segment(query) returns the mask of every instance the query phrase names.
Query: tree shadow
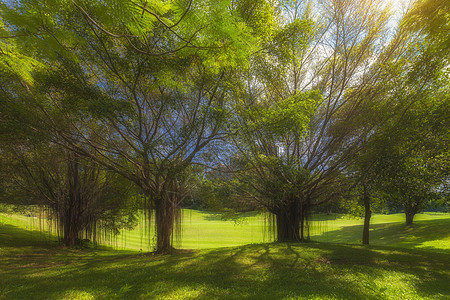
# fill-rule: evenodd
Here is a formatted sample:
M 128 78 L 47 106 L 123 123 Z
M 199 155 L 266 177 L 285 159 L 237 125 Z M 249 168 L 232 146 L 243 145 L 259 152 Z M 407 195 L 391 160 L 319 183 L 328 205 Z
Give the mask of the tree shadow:
M 450 253 L 450 219 L 441 219 L 437 220 L 424 220 L 416 221 L 412 226 L 396 223 L 376 224 L 370 225 L 370 245 L 393 246 L 407 248 L 412 248 L 428 250 L 440 252 Z M 319 235 L 312 236 L 312 240 L 323 242 L 355 244 L 361 244 L 363 225 L 355 225 L 353 226 L 347 226 L 337 230 L 325 232 Z
M 331 213 L 313 213 L 311 217 L 311 221 L 324 221 L 337 220 L 343 214 Z
M 34 230 L 27 230 L 13 225 L 0 223 L 0 244 L 4 247 L 11 247 L 34 246 L 45 246 L 54 245 L 57 239 L 45 232 L 41 232 Z
M 220 212 L 200 211 L 196 211 L 201 214 L 205 220 L 210 221 L 230 221 L 239 222 L 248 218 L 257 216 L 261 213 L 256 211 L 240 212 L 236 212 L 232 211 L 228 212 Z
M 28 298 L 74 298 L 144 298 L 179 298 L 212 299 L 216 298 L 237 299 L 325 298 L 350 299 L 381 299 L 391 297 L 394 292 L 410 293 L 409 298 L 419 297 L 437 298 L 450 293 L 448 284 L 450 255 L 443 253 L 429 253 L 425 251 L 381 246 L 342 245 L 327 243 L 284 243 L 261 244 L 197 251 L 178 251 L 169 256 L 146 254 L 130 251 L 106 251 L 65 249 L 36 241 L 27 243 L 27 231 L 10 226 L 0 227 L 0 252 L 0 297 L 17 299 Z M 405 282 L 403 287 L 390 286 L 390 276 L 394 276 L 394 283 Z M 23 242 L 17 244 L 10 239 Z
M 372 283 L 393 273 L 424 279 L 410 285 L 415 291 L 425 297 L 433 297 L 440 294 L 444 295 L 450 292 L 446 284 L 448 279 L 448 255 L 438 254 L 430 258 L 425 251 L 395 249 L 388 247 L 371 248 L 359 246 L 338 245 L 322 243 L 284 244 L 273 243 L 199 251 L 182 251 L 170 256 L 166 256 L 117 251 L 76 251 L 64 249 L 47 249 L 47 251 L 28 251 L 29 256 L 13 257 L 7 254 L 0 258 L 0 274 L 5 280 L 0 285 L 0 289 L 6 298 L 25 298 L 30 295 L 39 298 L 61 298 L 70 297 L 75 292 L 90 295 L 95 298 L 184 298 L 211 299 L 215 298 L 242 299 L 318 298 L 359 299 L 382 299 L 386 288 Z

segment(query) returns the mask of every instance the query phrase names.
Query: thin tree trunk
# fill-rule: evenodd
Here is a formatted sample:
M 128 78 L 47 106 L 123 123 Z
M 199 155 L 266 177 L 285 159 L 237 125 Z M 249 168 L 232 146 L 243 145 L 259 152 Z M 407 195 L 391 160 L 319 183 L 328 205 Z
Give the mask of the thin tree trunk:
M 309 241 L 310 237 L 309 236 L 309 226 L 307 216 L 308 218 L 309 210 L 310 206 L 309 205 L 307 202 L 300 204 L 301 207 L 300 212 L 300 237 L 300 241 L 304 242 L 305 241 Z M 307 235 L 306 239 L 305 237 L 305 228 L 306 226 Z
M 304 223 L 305 219 L 304 221 L 303 207 L 301 207 L 299 211 L 300 215 L 300 241 L 304 241 Z
M 369 194 L 365 185 L 363 187 L 364 191 L 363 192 L 364 210 L 365 208 L 364 222 L 363 233 L 362 242 L 365 246 L 369 244 L 369 237 L 370 221 L 371 215 L 370 202 L 370 198 Z

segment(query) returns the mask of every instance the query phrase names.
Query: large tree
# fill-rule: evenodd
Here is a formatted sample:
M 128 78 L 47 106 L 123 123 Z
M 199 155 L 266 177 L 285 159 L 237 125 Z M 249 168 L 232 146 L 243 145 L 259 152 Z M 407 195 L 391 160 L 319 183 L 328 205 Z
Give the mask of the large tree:
M 366 113 L 362 115 L 364 126 L 370 126 L 374 129 L 367 138 L 368 142 L 359 152 L 355 165 L 361 184 L 370 187 L 367 191 L 367 205 L 370 205 L 370 193 L 383 193 L 388 200 L 403 207 L 405 211 L 407 224 L 412 224 L 414 215 L 422 209 L 448 185 L 448 171 L 446 159 L 448 155 L 448 142 L 449 78 L 447 68 L 450 56 L 447 50 L 449 41 L 447 34 L 443 34 L 448 28 L 449 6 L 447 1 L 418 1 L 407 14 L 400 25 L 401 29 L 410 35 L 410 43 L 397 61 L 392 61 L 387 69 L 390 73 L 378 84 L 378 88 L 385 91 L 382 102 L 378 101 L 367 107 Z M 368 225 L 364 232 L 368 242 Z M 370 218 L 370 210 L 365 214 Z
M 0 197 L 5 202 L 16 205 L 32 205 L 40 207 L 41 214 L 47 218 L 51 225 L 56 225 L 58 235 L 66 246 L 72 247 L 80 244 L 83 239 L 88 239 L 95 243 L 101 240 L 101 235 L 105 232 L 109 232 L 114 235 L 123 227 L 129 228 L 135 224 L 137 190 L 129 181 L 122 178 L 117 174 L 103 170 L 98 166 L 74 153 L 54 144 L 41 142 L 37 144 L 26 143 L 2 146 L 0 160 L 2 180 L 7 186 Z
M 171 251 L 174 223 L 183 194 L 187 169 L 208 144 L 219 137 L 233 77 L 237 66 L 245 67 L 249 54 L 256 49 L 249 25 L 256 19 L 256 24 L 270 25 L 271 14 L 253 17 L 251 6 L 259 6 L 249 1 L 238 1 L 231 4 L 227 1 L 166 1 L 139 2 L 117 1 L 87 2 L 67 1 L 63 4 L 51 1 L 45 7 L 38 1 L 20 1 L 17 11 L 3 4 L 2 15 L 11 30 L 6 34 L 21 41 L 21 45 L 47 66 L 34 72 L 35 85 L 26 87 L 29 94 L 20 100 L 29 107 L 37 110 L 54 140 L 80 155 L 86 156 L 137 184 L 147 194 L 148 208 L 155 211 L 156 237 L 156 252 L 167 253 Z M 11 94 L 11 101 L 18 101 L 16 95 Z
M 303 229 L 306 217 L 313 206 L 332 200 L 343 191 L 343 172 L 350 166 L 375 125 L 361 127 L 361 116 L 369 104 L 382 101 L 384 90 L 376 88 L 386 75 L 385 66 L 398 58 L 406 43 L 406 34 L 401 31 L 394 35 L 390 34 L 388 29 L 389 11 L 377 1 L 316 1 L 306 2 L 283 2 L 280 28 L 272 34 L 265 47 L 252 61 L 252 67 L 248 76 L 243 76 L 246 83 L 240 91 L 240 102 L 236 107 L 244 130 L 238 129 L 242 134 L 248 132 L 248 139 L 235 141 L 237 152 L 247 159 L 247 167 L 254 173 L 243 178 L 257 192 L 252 198 L 259 198 L 261 204 L 276 214 L 278 227 L 278 240 L 303 240 L 305 233 Z M 259 115 L 249 116 L 245 111 L 258 111 L 259 107 L 280 107 L 289 103 L 299 116 L 306 117 L 298 128 L 289 128 L 298 125 L 288 120 L 292 116 L 279 114 L 279 123 L 285 132 L 277 132 L 276 122 L 258 122 Z M 267 203 L 267 197 L 271 197 L 281 208 L 278 214 Z M 309 101 L 296 102 L 297 97 L 315 99 L 313 106 L 303 105 Z M 265 184 L 266 189 L 256 188 L 254 183 Z M 322 98 L 304 96 L 316 93 Z M 286 128 L 284 121 L 290 122 Z
M 306 206 L 303 200 L 304 186 L 311 176 L 310 170 L 305 169 L 297 156 L 297 143 L 304 138 L 311 117 L 322 98 L 319 92 L 299 93 L 289 98 L 273 103 L 254 103 L 248 108 L 239 108 L 239 113 L 236 117 L 235 124 L 236 133 L 233 137 L 235 155 L 232 159 L 233 164 L 229 166 L 234 169 L 234 176 L 239 180 L 235 187 L 242 196 L 264 208 L 275 216 L 276 225 L 277 241 L 298 241 L 303 238 L 303 226 L 305 219 Z

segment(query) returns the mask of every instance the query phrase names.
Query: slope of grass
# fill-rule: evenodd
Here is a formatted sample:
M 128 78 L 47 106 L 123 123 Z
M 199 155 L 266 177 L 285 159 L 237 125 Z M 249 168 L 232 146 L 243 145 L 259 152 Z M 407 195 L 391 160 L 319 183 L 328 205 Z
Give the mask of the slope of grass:
M 380 215 L 375 215 L 371 223 L 370 230 L 370 244 L 374 245 L 403 247 L 408 248 L 424 249 L 450 253 L 450 214 L 440 213 L 424 213 L 417 216 L 412 226 L 405 225 L 404 214 Z M 356 244 L 361 244 L 363 226 L 360 220 L 349 220 L 344 217 L 340 217 L 342 218 L 329 222 L 327 229 L 320 234 L 314 235 L 311 238 L 316 241 L 337 243 Z
M 421 250 L 374 246 L 367 247 L 326 243 L 284 244 L 257 244 L 237 247 L 202 250 L 183 250 L 171 256 L 155 256 L 131 251 L 107 250 L 71 250 L 47 244 L 29 238 L 29 232 L 16 226 L 0 224 L 0 299 L 206 299 L 410 299 L 450 299 L 450 253 L 433 253 Z
M 187 249 L 201 249 L 245 245 L 251 243 L 256 243 L 269 242 L 273 241 L 273 236 L 268 233 L 264 215 L 255 213 L 247 213 L 243 215 L 238 219 L 224 219 L 223 214 L 186 209 L 182 210 L 182 234 L 181 247 Z M 138 224 L 133 230 L 122 230 L 117 237 L 104 240 L 103 243 L 118 248 L 151 251 L 153 246 L 148 244 L 148 240 L 152 240 L 153 230 L 153 226 L 148 226 L 143 213 Z M 0 213 L 0 223 L 5 223 L 29 230 L 29 235 L 35 237 L 38 236 L 45 237 L 49 235 L 40 233 L 40 228 L 46 230 L 48 226 L 45 221 L 39 221 L 39 216 L 31 217 L 16 214 L 8 215 Z
M 247 213 L 237 220 L 225 220 L 221 214 L 185 209 L 183 213 L 183 227 L 181 246 L 176 247 L 187 249 L 201 249 L 237 246 L 255 243 L 273 242 L 273 237 L 267 230 L 267 219 L 263 214 Z M 416 215 L 414 226 L 406 226 L 404 214 L 374 215 L 371 222 L 370 241 L 371 245 L 387 245 L 411 248 L 422 248 L 437 251 L 450 252 L 450 213 L 424 213 Z M 312 241 L 353 244 L 360 244 L 362 233 L 362 219 L 349 219 L 346 215 L 318 215 L 313 217 L 310 232 Z M 145 234 L 147 226 L 142 218 L 136 228 L 130 231 L 123 231 L 114 239 L 105 240 L 104 243 L 118 248 L 151 251 L 153 247 L 146 242 L 152 237 Z M 27 229 L 30 238 L 39 239 L 48 238 L 48 234 L 39 232 L 39 228 L 45 228 L 45 222 L 40 222 L 39 218 L 27 217 L 23 215 L 8 215 L 0 214 L 0 223 L 5 223 Z
M 411 226 L 407 226 L 402 223 L 390 223 L 372 224 L 370 231 L 370 243 L 374 245 L 383 245 L 409 248 L 426 249 L 434 251 L 445 251 L 450 252 L 450 219 L 440 219 L 436 220 L 425 220 L 417 221 Z M 361 243 L 362 229 L 363 225 L 356 225 L 352 226 L 347 226 L 342 228 L 327 232 L 322 235 L 314 237 L 314 240 L 338 243 L 356 244 Z

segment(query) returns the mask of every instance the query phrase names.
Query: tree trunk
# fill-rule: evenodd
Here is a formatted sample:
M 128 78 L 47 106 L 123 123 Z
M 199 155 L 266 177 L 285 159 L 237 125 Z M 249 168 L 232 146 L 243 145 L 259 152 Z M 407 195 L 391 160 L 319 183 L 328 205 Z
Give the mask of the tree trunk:
M 78 193 L 71 193 L 68 199 L 64 203 L 62 208 L 63 212 L 60 221 L 63 228 L 63 234 L 64 232 L 63 240 L 64 244 L 69 247 L 73 247 L 77 245 L 79 236 L 79 234 L 82 230 L 81 217 L 80 199 Z
M 305 240 L 308 241 L 310 240 L 309 231 L 309 224 L 307 218 L 309 214 L 309 209 L 310 207 L 308 203 L 307 202 L 300 204 L 300 241 L 304 242 Z M 307 235 L 306 239 L 305 237 L 305 228 L 306 226 Z
M 304 231 L 305 217 L 303 213 L 303 209 L 301 207 L 300 212 L 300 241 L 304 241 Z
M 277 232 L 277 242 L 296 242 L 300 241 L 300 236 L 299 232 L 300 226 L 300 212 L 297 201 L 293 200 L 279 206 L 275 214 L 276 218 Z
M 67 198 L 63 200 L 63 204 L 62 210 L 63 216 L 62 223 L 64 235 L 63 240 L 64 244 L 69 247 L 73 247 L 76 245 L 78 238 L 78 234 L 81 230 L 79 222 L 81 211 L 80 204 L 81 198 L 80 191 L 78 156 L 69 154 L 68 157 L 67 180 Z
M 406 225 L 412 225 L 415 214 L 417 214 L 418 210 L 419 210 L 419 206 L 418 204 L 413 202 L 414 203 L 405 203 L 404 205 L 404 209 L 406 217 Z
M 63 239 L 64 245 L 68 247 L 73 247 L 77 245 L 78 235 L 81 230 L 81 226 L 80 222 L 79 217 L 80 212 L 78 203 L 79 199 L 76 194 L 70 193 L 68 199 L 65 199 L 63 202 L 62 212 L 60 212 L 60 223 L 63 229 L 63 235 L 64 233 Z
M 411 225 L 413 224 L 413 220 L 416 213 L 412 211 L 406 211 L 405 209 L 406 221 L 406 225 Z
M 176 205 L 175 205 L 165 197 L 161 197 L 155 204 L 155 211 L 156 233 L 156 253 L 163 254 L 169 254 L 173 251 L 172 243 L 173 231 L 175 219 L 176 209 Z
M 78 230 L 76 229 L 76 225 L 71 222 L 69 218 L 64 220 L 64 225 L 63 223 L 64 231 L 64 235 L 63 239 L 64 245 L 68 247 L 72 247 L 76 246 L 78 238 Z
M 369 244 L 369 231 L 371 214 L 370 203 L 370 197 L 366 187 L 364 186 L 363 198 L 365 211 L 364 222 L 363 233 L 362 242 L 365 246 Z

